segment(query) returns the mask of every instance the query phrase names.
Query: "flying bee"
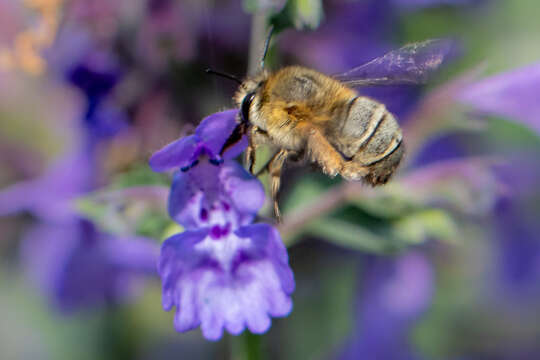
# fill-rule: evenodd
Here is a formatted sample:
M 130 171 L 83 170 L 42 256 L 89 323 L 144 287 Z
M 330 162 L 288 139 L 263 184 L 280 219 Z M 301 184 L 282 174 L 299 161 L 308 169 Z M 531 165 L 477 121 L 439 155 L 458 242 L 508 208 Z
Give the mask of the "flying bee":
M 247 134 L 249 139 L 249 145 L 246 151 L 246 163 L 252 175 L 256 148 L 264 143 L 277 149 L 264 168 L 271 175 L 271 193 L 276 217 L 280 222 L 280 212 L 277 199 L 283 166 L 289 158 L 304 158 L 318 165 L 324 173 L 332 177 L 338 174 L 348 180 L 361 180 L 373 186 L 385 184 L 396 170 L 404 154 L 404 145 L 402 133 L 395 116 L 388 111 L 384 104 L 358 93 L 356 87 L 372 85 L 417 84 L 425 83 L 430 74 L 439 67 L 450 50 L 451 44 L 446 40 L 430 40 L 406 45 L 342 74 L 329 76 L 312 69 L 299 66 L 289 66 L 272 73 L 264 68 L 264 60 L 271 37 L 271 31 L 266 42 L 260 72 L 242 81 L 233 76 L 211 70 L 206 71 L 236 80 L 240 85 L 234 97 L 240 115 L 238 126 L 223 147 L 222 152 Z

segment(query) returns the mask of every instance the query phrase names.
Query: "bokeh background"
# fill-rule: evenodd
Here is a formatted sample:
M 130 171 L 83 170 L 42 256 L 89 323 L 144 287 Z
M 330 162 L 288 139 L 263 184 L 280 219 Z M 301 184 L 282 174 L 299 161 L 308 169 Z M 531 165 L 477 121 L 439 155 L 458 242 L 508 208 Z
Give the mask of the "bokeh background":
M 540 21 L 540 4 L 534 0 L 291 0 L 287 1 L 255 0 L 0 0 L 0 359 L 540 359 L 540 162 Z M 241 76 L 246 73 L 250 56 L 262 45 L 255 34 L 261 18 L 277 28 L 267 62 L 270 69 L 296 63 L 331 74 L 342 72 L 410 42 L 443 37 L 456 41 L 450 58 L 427 85 L 361 89 L 364 93 L 384 102 L 397 116 L 411 145 L 404 165 L 392 183 L 380 189 L 347 186 L 338 179 L 329 179 L 309 167 L 290 167 L 286 172 L 281 199 L 285 220 L 281 230 L 296 280 L 293 311 L 288 317 L 275 320 L 265 335 L 224 336 L 218 343 L 205 340 L 198 329 L 181 335 L 173 330 L 172 315 L 161 310 L 161 283 L 155 271 L 155 257 L 160 241 L 179 228 L 166 217 L 166 197 L 170 176 L 152 173 L 147 164 L 150 155 L 167 143 L 191 132 L 204 116 L 231 107 L 236 84 L 204 73 L 207 66 Z M 110 248 L 120 249 L 119 237 L 130 241 L 130 256 L 110 260 Z M 336 204 L 305 220 L 306 210 L 332 201 Z M 271 218 L 268 205 L 260 217 Z

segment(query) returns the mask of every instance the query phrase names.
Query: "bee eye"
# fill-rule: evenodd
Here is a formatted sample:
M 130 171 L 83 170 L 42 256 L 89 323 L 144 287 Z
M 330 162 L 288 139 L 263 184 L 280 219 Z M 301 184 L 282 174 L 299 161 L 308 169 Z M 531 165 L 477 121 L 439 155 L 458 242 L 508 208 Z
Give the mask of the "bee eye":
M 252 93 L 247 94 L 244 98 L 241 105 L 241 111 L 242 119 L 245 123 L 249 122 L 249 109 L 252 101 L 253 101 L 255 95 L 252 91 Z

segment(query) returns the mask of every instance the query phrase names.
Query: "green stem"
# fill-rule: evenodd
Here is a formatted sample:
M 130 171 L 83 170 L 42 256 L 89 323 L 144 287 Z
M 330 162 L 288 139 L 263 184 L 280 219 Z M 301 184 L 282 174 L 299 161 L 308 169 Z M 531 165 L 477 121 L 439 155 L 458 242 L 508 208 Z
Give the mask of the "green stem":
M 267 11 L 258 11 L 253 14 L 252 21 L 251 34 L 249 54 L 248 65 L 248 75 L 252 76 L 257 73 L 260 68 L 260 63 L 261 57 L 263 52 L 264 44 L 267 34 L 267 21 L 268 15 Z

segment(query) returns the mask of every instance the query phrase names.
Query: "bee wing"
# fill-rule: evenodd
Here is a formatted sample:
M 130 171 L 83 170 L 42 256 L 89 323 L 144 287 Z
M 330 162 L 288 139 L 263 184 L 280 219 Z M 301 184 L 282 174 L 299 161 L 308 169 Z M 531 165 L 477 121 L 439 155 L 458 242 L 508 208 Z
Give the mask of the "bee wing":
M 418 84 L 425 84 L 429 78 L 440 66 L 452 51 L 454 47 L 454 42 L 447 39 L 433 39 L 429 40 L 408 44 L 396 50 L 391 51 L 365 64 L 352 69 L 344 73 L 332 76 L 347 85 L 353 87 L 373 85 Z

